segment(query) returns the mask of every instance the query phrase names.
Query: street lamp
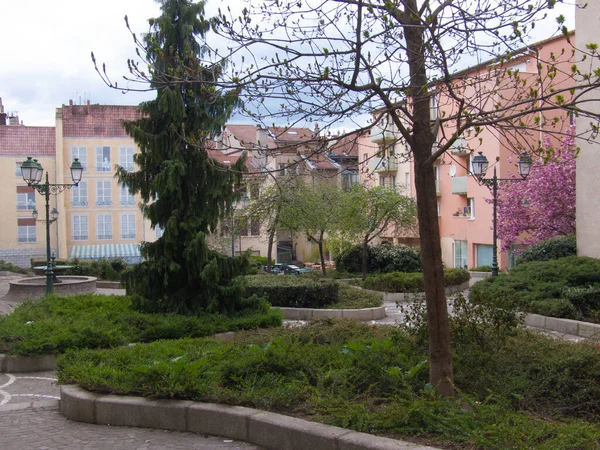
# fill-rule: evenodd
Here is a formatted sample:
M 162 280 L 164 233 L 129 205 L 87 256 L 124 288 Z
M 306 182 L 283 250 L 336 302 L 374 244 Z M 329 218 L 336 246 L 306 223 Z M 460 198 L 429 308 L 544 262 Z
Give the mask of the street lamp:
M 491 186 L 493 194 L 493 248 L 492 271 L 492 276 L 498 276 L 497 247 L 497 199 L 498 181 L 522 181 L 526 179 L 529 174 L 531 167 L 531 157 L 525 152 L 522 153 L 518 162 L 518 168 L 521 179 L 515 178 L 498 178 L 495 166 L 493 177 L 489 179 L 484 178 L 488 168 L 488 161 L 481 151 L 472 159 L 472 172 L 479 182 L 489 187 Z
M 49 202 L 51 194 L 57 195 L 65 190 L 78 185 L 82 177 L 83 167 L 77 158 L 74 159 L 70 168 L 73 184 L 50 184 L 49 179 L 48 172 L 46 172 L 45 183 L 40 183 L 43 175 L 43 167 L 37 160 L 33 160 L 31 156 L 26 158 L 28 159 L 21 164 L 23 179 L 28 186 L 32 187 L 40 194 L 45 196 L 45 220 L 37 220 L 38 214 L 36 208 L 32 213 L 33 219 L 46 224 L 46 254 L 47 258 L 45 271 L 46 279 L 46 295 L 53 293 L 53 276 L 50 245 L 50 224 L 56 221 L 59 215 L 57 209 L 54 207 L 51 213 Z

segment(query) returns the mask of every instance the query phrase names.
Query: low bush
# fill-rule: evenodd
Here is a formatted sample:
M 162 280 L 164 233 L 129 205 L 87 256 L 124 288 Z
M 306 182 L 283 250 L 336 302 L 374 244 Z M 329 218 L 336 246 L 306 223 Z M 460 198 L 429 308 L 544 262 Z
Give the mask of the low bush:
M 402 293 L 421 292 L 424 290 L 424 282 L 422 273 L 412 273 L 394 272 L 390 273 L 377 275 L 370 275 L 361 284 L 363 288 L 385 292 L 398 292 Z M 461 269 L 444 269 L 444 280 L 445 286 L 457 286 L 470 280 L 470 274 L 467 270 Z
M 420 272 L 422 269 L 422 263 L 419 249 L 414 248 L 403 245 L 393 245 L 389 243 L 383 243 L 377 246 L 369 246 L 367 258 L 368 272 L 386 273 L 395 272 Z M 358 273 L 362 272 L 362 245 L 352 247 L 336 258 L 336 267 L 339 271 L 351 273 Z
M 300 276 L 280 276 L 279 275 L 256 275 L 244 277 L 247 283 L 246 290 L 246 296 L 257 295 L 261 297 L 265 297 L 272 306 L 287 307 L 312 308 L 322 308 L 338 302 L 339 298 L 339 286 L 337 282 L 333 281 L 320 280 L 308 277 Z
M 562 295 L 563 299 L 571 303 L 581 316 L 588 317 L 595 315 L 597 315 L 600 308 L 600 286 L 590 286 L 586 287 L 568 287 L 563 290 Z
M 471 269 L 469 269 L 469 271 L 478 272 L 491 272 L 492 269 L 491 266 L 486 265 L 482 265 Z
M 548 239 L 537 243 L 523 250 L 521 254 L 517 258 L 517 264 L 535 261 L 545 261 L 577 255 L 577 245 L 575 235 L 571 235 L 569 236 L 562 236 Z
M 345 283 L 340 283 L 339 288 L 339 302 L 330 305 L 326 305 L 325 308 L 338 309 L 351 309 L 370 308 L 382 306 L 383 302 L 383 298 L 381 294 L 377 292 L 374 292 L 363 289 L 358 289 Z
M 538 300 L 531 302 L 527 311 L 549 317 L 553 317 L 571 319 L 578 319 L 582 317 L 574 306 L 569 300 L 563 299 L 552 299 L 548 300 Z
M 59 383 L 76 383 L 91 391 L 158 398 L 185 399 L 271 409 L 354 430 L 396 437 L 425 436 L 431 446 L 438 443 L 446 448 L 530 448 L 551 449 L 596 448 L 600 435 L 596 421 L 600 420 L 600 355 L 594 346 L 568 343 L 516 330 L 493 346 L 481 345 L 480 334 L 493 337 L 499 324 L 512 330 L 500 313 L 483 324 L 478 320 L 467 321 L 471 325 L 488 328 L 454 337 L 454 344 L 461 346 L 454 359 L 455 385 L 461 400 L 437 398 L 433 388 L 428 383 L 427 346 L 416 346 L 412 337 L 396 327 L 370 326 L 347 320 L 322 319 L 294 329 L 263 330 L 237 335 L 234 345 L 207 339 L 164 341 L 100 351 L 69 351 L 57 361 Z
M 127 269 L 127 264 L 123 259 L 119 258 L 92 260 L 85 260 L 75 258 L 77 259 L 68 260 L 67 265 L 73 266 L 65 272 L 66 275 L 87 276 L 96 277 L 103 280 L 116 281 L 120 281 L 121 274 Z
M 28 272 L 27 271 L 20 267 L 16 266 L 9 262 L 6 262 L 2 260 L 0 260 L 0 271 L 6 271 L 20 274 L 24 274 Z
M 560 299 L 570 300 L 569 295 L 578 303 L 573 305 L 578 311 L 578 315 L 585 315 L 593 309 L 598 309 L 598 294 L 595 287 L 584 291 L 572 288 L 587 288 L 592 285 L 600 288 L 600 261 L 592 258 L 573 256 L 554 260 L 532 262 L 518 265 L 506 274 L 501 274 L 497 277 L 490 277 L 477 283 L 470 288 L 469 299 L 476 303 L 502 302 L 508 307 L 517 308 L 524 311 L 541 313 L 546 310 L 556 314 L 560 311 L 565 311 L 566 317 L 573 318 L 572 308 L 568 308 Z
M 107 348 L 134 342 L 148 342 L 161 339 L 208 336 L 215 333 L 262 327 L 280 326 L 282 320 L 280 311 L 273 309 L 264 301 L 259 301 L 257 307 L 229 316 L 217 314 L 209 314 L 198 316 L 187 316 L 172 314 L 144 314 L 131 309 L 131 301 L 129 297 L 94 295 L 89 294 L 65 298 L 53 296 L 49 296 L 36 303 L 26 303 L 20 306 L 9 315 L 0 318 L 0 353 L 24 355 L 57 354 L 75 348 Z

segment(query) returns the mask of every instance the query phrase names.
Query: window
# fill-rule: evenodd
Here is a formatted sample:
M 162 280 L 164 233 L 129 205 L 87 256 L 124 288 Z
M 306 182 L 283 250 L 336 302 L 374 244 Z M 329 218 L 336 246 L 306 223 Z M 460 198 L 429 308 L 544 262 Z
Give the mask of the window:
M 97 215 L 97 240 L 108 240 L 112 239 L 112 215 Z
M 76 207 L 88 207 L 87 188 L 87 181 L 80 181 L 78 186 L 73 186 L 71 190 L 72 194 L 72 199 L 71 206 Z
M 15 175 L 18 177 L 22 177 L 22 172 L 21 170 L 22 162 L 16 162 L 16 171 Z
M 439 200 L 437 202 L 437 216 L 440 217 L 441 215 L 441 204 Z
M 396 188 L 396 177 L 397 176 L 393 175 L 391 176 L 390 177 L 390 187 L 395 188 Z
M 121 147 L 119 151 L 119 165 L 126 170 L 130 172 L 134 170 L 133 151 L 133 147 Z
M 156 225 L 155 228 L 156 237 L 157 239 L 163 236 L 164 232 L 164 229 L 158 225 Z
M 468 269 L 468 264 L 467 241 L 460 241 L 456 240 L 455 243 L 455 268 L 461 268 Z
M 121 186 L 120 191 L 120 205 L 129 206 L 135 206 L 136 204 L 134 196 L 130 193 L 129 188 L 125 186 Z
M 17 210 L 31 210 L 35 209 L 35 191 L 33 187 L 25 186 L 17 186 Z
M 73 240 L 88 240 L 88 215 L 73 215 Z
M 17 241 L 20 243 L 32 243 L 36 242 L 36 224 L 34 218 L 17 218 L 18 230 L 18 237 Z
M 121 239 L 133 239 L 136 237 L 136 233 L 135 214 L 122 214 L 121 217 Z
M 96 203 L 97 206 L 108 206 L 112 205 L 111 192 L 111 180 L 101 180 L 96 182 L 96 190 L 97 194 Z
M 475 199 L 473 198 L 468 198 L 468 206 L 469 220 L 474 220 L 475 218 Z
M 384 176 L 380 176 L 379 181 L 379 186 L 385 187 L 386 185 L 386 177 Z
M 104 172 L 108 172 L 111 170 L 110 159 L 110 147 L 106 146 L 101 147 L 97 147 L 96 150 L 96 168 L 95 166 L 96 171 Z
M 405 172 L 405 184 L 407 193 L 410 197 L 411 193 L 410 174 L 410 172 Z
M 493 246 L 485 244 L 475 244 L 476 256 L 476 266 L 491 266 L 493 257 Z
M 367 162 L 369 158 L 368 157 L 368 153 L 364 153 L 363 156 L 363 162 Z
M 259 236 L 260 234 L 260 223 L 258 220 L 254 219 L 252 219 L 251 222 L 251 228 L 250 233 L 251 231 L 251 236 Z
M 358 183 L 359 177 L 358 172 L 353 170 L 344 170 L 342 173 L 341 177 L 342 187 L 343 190 L 348 190 L 354 185 Z
M 87 171 L 87 148 L 82 146 L 78 147 L 72 147 L 71 150 L 71 158 L 72 160 L 76 158 L 78 158 L 79 162 L 82 164 L 84 172 L 86 169 Z

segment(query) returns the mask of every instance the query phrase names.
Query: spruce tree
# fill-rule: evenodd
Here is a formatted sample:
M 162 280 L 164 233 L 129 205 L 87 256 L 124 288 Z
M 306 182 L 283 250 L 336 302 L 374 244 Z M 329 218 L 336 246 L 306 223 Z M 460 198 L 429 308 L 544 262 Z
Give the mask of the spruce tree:
M 234 185 L 239 182 L 245 158 L 228 168 L 207 155 L 207 141 L 221 132 L 222 128 L 239 101 L 236 91 L 222 92 L 214 86 L 222 71 L 221 65 L 202 66 L 200 59 L 204 52 L 201 44 L 210 28 L 210 22 L 204 18 L 204 2 L 194 3 L 187 0 L 164 0 L 160 17 L 149 20 L 150 30 L 142 39 L 152 88 L 156 90 L 156 98 L 141 104 L 142 118 L 122 124 L 141 151 L 133 156 L 138 170 L 130 172 L 121 167 L 116 170 L 119 184 L 141 196 L 143 213 L 153 227 L 160 226 L 165 232 L 156 242 L 143 242 L 141 249 L 144 262 L 134 267 L 126 276 L 127 293 L 134 296 L 134 303 L 139 309 L 154 312 L 171 312 L 194 314 L 204 311 L 232 312 L 240 307 L 243 288 L 232 279 L 246 270 L 246 258 L 228 258 L 209 249 L 205 241 L 206 234 L 215 229 L 220 219 L 227 213 L 236 197 Z

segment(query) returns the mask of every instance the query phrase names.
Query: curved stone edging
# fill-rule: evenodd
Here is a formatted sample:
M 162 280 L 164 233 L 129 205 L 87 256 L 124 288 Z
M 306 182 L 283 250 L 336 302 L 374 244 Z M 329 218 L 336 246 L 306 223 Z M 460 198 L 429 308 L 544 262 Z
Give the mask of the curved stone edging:
M 536 328 L 543 329 L 594 340 L 600 340 L 600 325 L 591 323 L 578 321 L 570 319 L 565 319 L 550 317 L 534 314 L 529 314 L 525 316 L 525 325 Z
M 415 295 L 422 294 L 424 295 L 424 292 L 420 292 L 416 294 L 412 293 L 397 293 L 381 292 L 385 301 L 390 302 L 399 302 L 412 301 Z M 463 291 L 469 288 L 469 280 L 459 285 L 446 287 L 445 292 L 446 296 L 452 295 L 457 292 Z M 374 292 L 379 292 L 378 290 Z
M 363 321 L 378 320 L 386 317 L 386 313 L 384 305 L 379 307 L 358 309 L 325 309 L 297 308 L 279 307 L 283 314 L 284 319 L 297 320 L 310 320 L 317 317 L 349 318 Z
M 36 276 L 34 277 L 27 277 L 14 281 L 9 281 L 9 290 L 5 298 L 10 298 L 11 301 L 36 300 L 42 297 L 46 294 L 45 277 Z M 53 285 L 54 293 L 61 296 L 69 296 L 82 294 L 95 293 L 97 278 L 84 276 L 59 276 L 65 282 L 59 283 Z
M 60 412 L 65 418 L 75 421 L 103 425 L 154 428 L 220 436 L 252 443 L 267 449 L 278 450 L 304 450 L 308 449 L 331 450 L 387 450 L 398 449 L 433 450 L 433 448 L 354 431 L 245 407 L 193 402 L 185 400 L 152 400 L 140 397 L 109 395 L 102 395 L 86 391 L 75 385 L 61 386 Z

